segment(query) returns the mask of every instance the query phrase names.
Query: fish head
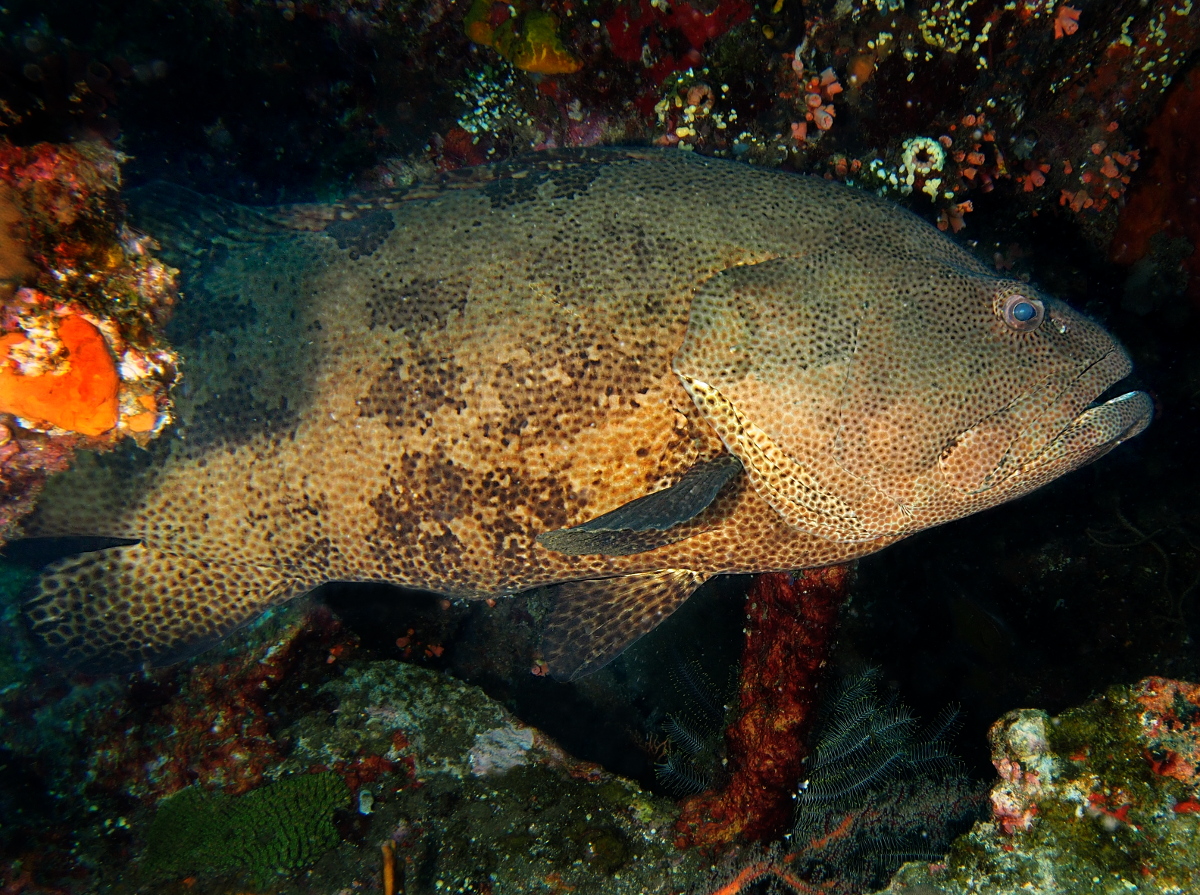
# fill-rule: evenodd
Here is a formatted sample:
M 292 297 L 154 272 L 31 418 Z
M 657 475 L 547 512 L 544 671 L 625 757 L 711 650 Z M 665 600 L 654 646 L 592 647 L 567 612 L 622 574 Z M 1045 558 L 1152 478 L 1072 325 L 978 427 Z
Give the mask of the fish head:
M 976 325 L 996 356 L 995 373 L 999 378 L 990 399 L 980 400 L 958 423 L 962 426 L 943 445 L 937 464 L 946 488 L 963 502 L 965 513 L 990 506 L 1026 492 L 1090 462 L 1144 430 L 1153 416 L 1153 402 L 1145 392 L 1131 391 L 1100 401 L 1105 392 L 1129 374 L 1132 367 L 1128 353 L 1103 327 L 1065 303 L 1019 281 L 981 278 L 977 285 L 977 306 L 991 310 Z
M 695 402 L 743 465 L 759 494 L 792 526 L 831 540 L 849 543 L 885 542 L 1008 501 L 1091 461 L 1145 429 L 1153 413 L 1148 395 L 1132 391 L 1097 404 L 1102 394 L 1131 371 L 1128 354 L 1099 324 L 1027 283 L 993 275 L 965 253 L 943 252 L 941 257 L 882 259 L 860 252 L 831 250 L 828 257 L 779 258 L 722 271 L 696 293 L 686 337 L 673 365 Z
M 930 267 L 927 288 L 874 320 L 864 318 L 854 359 L 849 364 L 834 450 L 837 464 L 894 501 L 909 518 L 905 530 L 927 527 L 983 509 L 1030 491 L 1101 456 L 1149 425 L 1153 403 L 1144 392 L 1127 392 L 1097 405 L 1098 398 L 1132 370 L 1128 354 L 1101 325 L 1027 283 L 945 263 Z M 905 340 L 909 350 L 886 350 Z

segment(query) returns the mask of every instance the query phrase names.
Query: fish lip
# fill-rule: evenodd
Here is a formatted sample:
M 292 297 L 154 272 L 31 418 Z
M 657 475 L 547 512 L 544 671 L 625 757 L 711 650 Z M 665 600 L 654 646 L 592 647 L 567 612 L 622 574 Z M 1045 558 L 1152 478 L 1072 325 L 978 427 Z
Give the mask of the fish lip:
M 1140 390 L 1130 390 L 1103 401 L 1095 400 L 1073 421 L 1072 426 L 1078 425 L 1087 417 L 1105 409 L 1119 411 L 1114 422 L 1119 421 L 1123 426 L 1110 426 L 1114 434 L 1104 442 L 1114 447 L 1119 444 L 1142 433 L 1154 419 L 1154 404 L 1153 399 L 1148 392 Z
M 1075 374 L 1062 384 L 1054 398 L 1014 436 L 1007 455 L 993 471 L 982 491 L 998 489 L 997 493 L 1022 493 L 1096 460 L 1124 441 L 1142 432 L 1149 424 L 1153 415 L 1153 402 L 1146 392 L 1128 391 L 1106 400 L 1100 400 L 1129 376 L 1133 366 L 1129 357 L 1120 345 L 1113 343 L 1109 349 L 1077 367 Z M 1046 425 L 1057 416 L 1053 429 Z M 1025 441 L 1024 450 L 1015 448 Z
M 1052 469 L 1051 478 L 1078 468 L 1099 458 L 1120 444 L 1144 431 L 1153 419 L 1154 411 L 1153 399 L 1146 391 L 1128 390 L 1107 399 L 1103 397 L 1118 388 L 1132 371 L 1132 363 L 1124 349 L 1115 344 L 1112 349 L 1083 368 L 1061 393 L 1058 400 L 1047 407 L 1046 413 L 1079 401 L 1081 389 L 1090 375 L 1109 373 L 1099 383 L 1093 382 L 1089 390 L 1101 385 L 1095 396 L 1056 433 L 1019 465 L 1018 478 L 1037 474 L 1040 469 Z

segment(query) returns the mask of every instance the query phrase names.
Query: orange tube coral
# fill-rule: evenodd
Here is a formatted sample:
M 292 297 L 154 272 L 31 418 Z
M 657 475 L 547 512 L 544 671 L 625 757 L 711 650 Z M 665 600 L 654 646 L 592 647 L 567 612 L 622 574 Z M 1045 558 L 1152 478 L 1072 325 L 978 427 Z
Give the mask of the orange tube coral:
M 65 361 L 59 369 L 27 375 L 21 372 L 11 357 L 12 348 L 30 341 L 23 333 L 11 333 L 0 337 L 0 410 L 39 423 L 72 431 L 89 436 L 99 436 L 117 425 L 118 413 L 117 393 L 119 382 L 116 368 L 103 336 L 96 327 L 79 316 L 71 314 L 60 321 L 57 335 L 66 355 Z
M 383 842 L 381 846 L 383 863 L 382 880 L 383 895 L 404 895 L 404 881 L 402 873 L 398 873 L 398 868 L 395 851 L 395 844 L 389 840 Z

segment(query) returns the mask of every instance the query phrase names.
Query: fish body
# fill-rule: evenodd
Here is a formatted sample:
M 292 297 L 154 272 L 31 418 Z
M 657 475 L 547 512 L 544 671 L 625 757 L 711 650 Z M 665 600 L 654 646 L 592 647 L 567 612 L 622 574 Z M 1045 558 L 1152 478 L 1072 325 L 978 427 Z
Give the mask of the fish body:
M 26 607 L 33 631 L 66 660 L 99 668 L 169 662 L 209 644 L 266 609 L 329 580 L 384 581 L 466 598 L 490 598 L 548 584 L 558 589 L 544 644 L 554 674 L 567 679 L 597 668 L 671 612 L 710 575 L 814 567 L 861 557 L 911 533 L 1016 497 L 1100 455 L 1149 423 L 1150 400 L 1135 392 L 1091 408 L 1092 400 L 1130 370 L 1127 355 L 1100 326 L 1026 284 L 996 276 L 969 253 L 910 213 L 874 196 L 826 181 L 667 151 L 590 151 L 555 153 L 457 174 L 433 185 L 331 205 L 252 211 L 165 187 L 144 197 L 144 226 L 171 247 L 185 273 L 185 297 L 168 332 L 183 358 L 184 385 L 176 391 L 177 426 L 149 447 L 88 456 L 49 484 L 27 536 L 95 535 L 134 542 L 58 561 L 35 582 Z

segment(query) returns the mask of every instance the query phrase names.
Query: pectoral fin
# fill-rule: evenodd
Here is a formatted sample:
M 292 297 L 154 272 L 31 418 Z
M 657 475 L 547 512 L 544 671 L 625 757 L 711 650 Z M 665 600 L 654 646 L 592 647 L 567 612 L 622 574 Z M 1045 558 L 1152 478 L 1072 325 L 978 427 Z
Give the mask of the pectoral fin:
M 710 505 L 724 486 L 742 470 L 742 463 L 729 453 L 693 466 L 671 487 L 634 500 L 608 513 L 580 525 L 545 533 L 537 537 L 538 543 L 550 550 L 571 555 L 630 555 L 675 542 L 685 537 L 682 533 L 670 530 L 694 518 Z
M 607 579 L 572 581 L 556 586 L 555 603 L 543 635 L 543 652 L 552 677 L 561 681 L 571 681 L 601 668 L 668 617 L 706 580 L 706 576 L 691 571 L 673 569 Z
M 187 557 L 173 556 L 140 544 L 114 547 L 62 559 L 50 564 L 26 593 L 23 609 L 30 629 L 53 656 L 68 665 L 91 671 L 115 672 L 171 663 L 201 651 L 272 606 L 307 590 L 270 569 L 253 566 L 217 566 Z

